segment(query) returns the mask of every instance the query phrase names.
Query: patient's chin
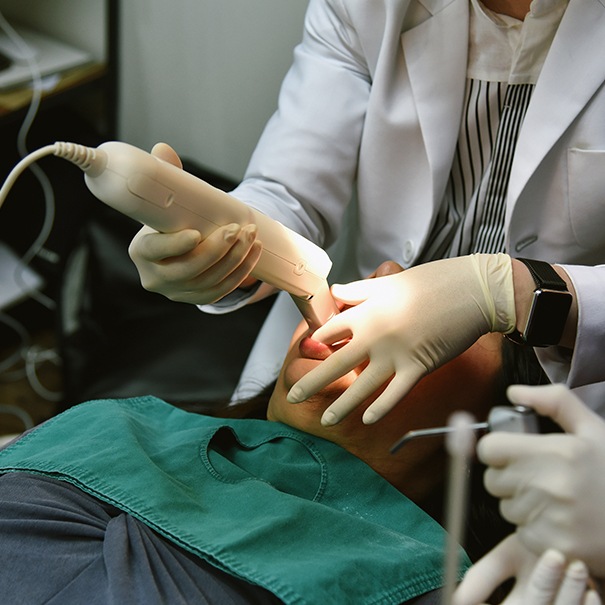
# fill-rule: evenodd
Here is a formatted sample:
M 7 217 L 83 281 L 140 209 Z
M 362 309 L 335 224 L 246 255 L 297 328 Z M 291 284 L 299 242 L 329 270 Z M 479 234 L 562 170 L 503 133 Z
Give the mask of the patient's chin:
M 283 375 L 285 387 L 289 389 L 299 380 L 308 373 L 319 365 L 321 361 L 315 359 L 305 358 L 297 358 L 290 361 L 284 369 Z

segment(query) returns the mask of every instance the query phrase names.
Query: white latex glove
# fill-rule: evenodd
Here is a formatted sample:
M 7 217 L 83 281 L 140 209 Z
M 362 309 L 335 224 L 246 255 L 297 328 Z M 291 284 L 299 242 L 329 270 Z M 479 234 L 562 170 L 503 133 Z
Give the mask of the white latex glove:
M 482 605 L 498 586 L 510 578 L 515 578 L 514 587 L 501 605 L 601 605 L 601 600 L 595 590 L 588 590 L 588 572 L 586 566 L 580 561 L 576 560 L 568 564 L 562 554 L 553 549 L 547 550 L 539 559 L 524 548 L 514 533 L 508 537 L 470 568 L 463 580 L 454 593 L 451 605 Z
M 515 327 L 515 314 L 511 258 L 505 254 L 478 254 L 437 261 L 415 267 L 398 274 L 331 287 L 335 300 L 354 306 L 335 316 L 313 334 L 313 338 L 329 345 L 350 337 L 350 341 L 298 381 L 288 393 L 290 403 L 299 403 L 364 362 L 370 362 L 352 384 L 324 413 L 322 420 L 323 425 L 335 424 L 390 380 L 385 389 L 364 413 L 363 422 L 371 423 L 381 418 L 405 396 L 420 378 L 463 352 L 482 335 L 490 331 L 510 332 Z
M 205 240 L 197 230 L 184 230 L 173 233 L 160 233 L 146 226 L 137 233 L 130 244 L 129 253 L 139 273 L 144 289 L 162 294 L 172 300 L 202 305 L 215 302 L 239 287 L 248 287 L 257 281 L 249 276 L 259 259 L 262 249 L 261 243 L 256 240 L 257 230 L 253 224 L 243 228 L 237 223 L 218 228 Z M 167 145 L 160 143 L 153 148 L 152 154 L 178 167 L 183 167 L 175 151 Z
M 518 526 L 517 534 L 525 546 L 534 552 L 541 552 L 548 547 L 556 548 L 567 557 L 583 560 L 593 574 L 600 578 L 605 577 L 605 480 L 605 421 L 589 409 L 563 385 L 553 385 L 533 387 L 515 385 L 507 389 L 510 402 L 531 406 L 540 415 L 549 416 L 568 433 L 539 435 L 491 433 L 480 439 L 477 450 L 479 458 L 489 466 L 483 478 L 488 491 L 502 500 L 500 506 L 503 517 Z

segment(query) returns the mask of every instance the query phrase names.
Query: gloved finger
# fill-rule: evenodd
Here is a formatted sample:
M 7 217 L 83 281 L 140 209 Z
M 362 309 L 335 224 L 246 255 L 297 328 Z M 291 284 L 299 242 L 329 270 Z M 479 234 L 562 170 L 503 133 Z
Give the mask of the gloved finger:
M 410 364 L 405 370 L 400 368 L 395 375 L 390 381 L 384 390 L 366 410 L 363 416 L 363 420 L 364 424 L 373 424 L 382 418 L 397 405 L 421 378 L 425 374 L 424 370 L 414 364 Z
M 526 465 L 523 458 L 518 464 L 514 463 L 508 466 L 498 467 L 490 466 L 484 471 L 483 481 L 484 485 L 490 494 L 498 498 L 508 498 L 517 497 L 524 492 L 528 484 L 537 489 L 541 477 L 536 475 L 542 472 L 532 464 Z
M 221 233 L 214 233 L 201 243 L 198 249 L 195 253 L 201 257 L 199 263 L 192 263 L 192 267 L 196 267 L 199 274 L 204 273 L 200 278 L 200 285 L 212 285 L 218 283 L 230 275 L 242 265 L 250 265 L 247 261 L 254 245 L 258 243 L 252 255 L 258 257 L 262 248 L 261 243 L 256 240 L 257 229 L 255 225 L 249 225 L 240 230 L 234 239 L 221 238 Z
M 384 372 L 380 370 L 376 371 L 372 368 L 372 361 L 357 378 L 324 412 L 321 419 L 322 425 L 329 426 L 336 424 L 342 420 L 357 407 L 382 387 L 389 379 L 391 375 L 388 371 Z
M 225 263 L 226 266 L 215 282 L 221 279 L 241 263 L 252 244 L 250 240 L 244 236 L 244 229 L 240 229 L 240 225 L 234 224 L 229 226 L 218 228 L 198 244 L 195 248 L 180 255 L 172 254 L 168 257 L 160 258 L 155 261 L 154 272 L 146 276 L 149 283 L 143 285 L 153 288 L 157 280 L 159 286 L 163 283 L 183 283 L 192 280 L 208 271 L 218 263 Z M 170 241 L 166 242 L 163 236 L 169 236 L 173 234 L 159 234 L 158 237 L 147 236 L 142 242 L 142 246 L 148 240 L 147 245 L 153 248 L 150 254 L 164 252 L 169 248 L 174 252 L 177 248 Z M 198 288 L 202 285 L 197 283 Z
M 332 294 L 335 299 L 350 305 L 357 305 L 364 301 L 371 296 L 384 287 L 383 283 L 391 277 L 391 275 L 377 277 L 369 280 L 360 280 L 344 284 L 334 284 L 331 289 Z
M 215 267 L 220 268 L 220 272 L 215 272 L 211 270 L 191 282 L 191 300 L 180 298 L 181 302 L 195 302 L 199 300 L 199 292 L 203 289 L 208 304 L 216 302 L 242 285 L 248 277 L 256 265 L 260 257 L 262 250 L 262 244 L 259 242 L 255 242 L 250 249 L 242 261 L 237 264 L 232 270 L 230 267 L 224 267 L 220 264 Z M 231 269 L 218 281 L 214 280 L 219 279 L 219 275 L 225 273 L 226 268 Z M 211 283 L 207 287 L 205 283 Z
M 602 605 L 602 601 L 600 597 L 596 591 L 591 589 L 586 594 L 582 605 Z
M 336 315 L 329 319 L 325 324 L 314 331 L 311 337 L 316 340 L 325 344 L 332 345 L 338 342 L 351 337 L 353 334 L 352 325 L 359 321 L 358 317 L 360 313 L 358 307 L 351 307 Z M 337 299 L 334 299 L 339 306 L 348 304 Z M 347 346 L 352 345 L 349 342 Z
M 513 480 L 506 480 L 502 469 L 489 466 L 485 471 L 483 477 L 483 482 L 486 489 L 491 495 L 497 498 L 510 498 L 515 494 L 518 483 Z
M 568 565 L 565 571 L 554 605 L 582 605 L 587 588 L 587 584 L 589 575 L 586 565 L 581 561 L 575 560 Z
M 182 169 L 182 163 L 180 158 L 174 149 L 167 144 L 162 142 L 158 142 L 151 150 L 151 154 L 158 158 L 175 166 Z
M 492 467 L 501 468 L 508 466 L 518 461 L 524 461 L 529 456 L 534 456 L 552 450 L 556 447 L 556 443 L 562 439 L 570 438 L 559 434 L 548 435 L 520 434 L 501 431 L 496 431 L 487 434 L 480 438 L 477 444 L 477 454 L 481 462 Z
M 149 262 L 158 262 L 171 257 L 177 257 L 187 253 L 194 249 L 202 240 L 202 236 L 198 231 L 191 229 L 187 229 L 173 233 L 160 233 L 147 226 L 143 226 L 134 237 L 129 247 L 129 253 L 133 261 L 142 260 Z
M 372 279 L 378 277 L 382 277 L 402 272 L 405 269 L 401 265 L 394 261 L 391 260 L 383 262 L 375 271 L 368 275 L 367 279 Z
M 343 376 L 364 362 L 367 358 L 366 353 L 352 341 L 333 353 L 316 367 L 305 375 L 292 386 L 287 395 L 287 401 L 291 403 L 301 403 L 334 381 Z
M 518 550 L 518 542 L 513 534 L 505 539 L 470 568 L 465 575 L 462 581 L 455 591 L 452 598 L 452 605 L 476 605 L 487 600 L 494 590 L 505 581 L 515 575 L 515 560 Z
M 552 549 L 548 549 L 539 559 L 531 574 L 526 590 L 525 596 L 526 602 L 535 605 L 553 605 L 553 601 L 558 592 L 560 582 L 565 570 L 565 558 L 561 553 Z M 566 605 L 580 605 L 580 601 L 571 601 Z
M 502 497 L 499 503 L 499 509 L 502 516 L 509 522 L 517 526 L 519 531 L 522 531 L 527 524 L 541 515 L 546 507 L 545 498 L 536 490 L 531 489 L 512 494 L 511 497 Z M 545 538 L 550 545 L 550 538 Z M 488 488 L 488 492 L 493 494 Z M 540 533 L 535 531 L 531 533 Z
M 578 433 L 585 426 L 593 426 L 596 414 L 591 410 L 573 393 L 566 386 L 559 384 L 537 386 L 515 385 L 510 386 L 507 391 L 508 398 L 511 402 L 529 406 L 536 410 L 538 414 L 551 417 L 563 430 L 569 433 Z

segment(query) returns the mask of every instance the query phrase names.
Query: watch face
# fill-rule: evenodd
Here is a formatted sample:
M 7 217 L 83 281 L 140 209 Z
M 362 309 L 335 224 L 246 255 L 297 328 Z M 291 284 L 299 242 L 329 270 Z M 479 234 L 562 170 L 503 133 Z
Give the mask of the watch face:
M 539 289 L 535 291 L 531 310 L 523 336 L 527 343 L 536 346 L 558 345 L 563 332 L 572 300 L 571 293 L 562 291 Z

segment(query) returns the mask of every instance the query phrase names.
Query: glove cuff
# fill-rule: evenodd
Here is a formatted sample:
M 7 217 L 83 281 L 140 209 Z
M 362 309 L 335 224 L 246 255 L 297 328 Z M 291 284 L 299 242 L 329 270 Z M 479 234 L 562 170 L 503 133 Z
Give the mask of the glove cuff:
M 509 333 L 516 329 L 516 316 L 512 267 L 512 261 L 510 256 L 502 253 L 497 254 L 474 254 L 470 257 L 478 277 L 485 299 L 486 305 L 484 309 L 490 332 L 496 332 Z

